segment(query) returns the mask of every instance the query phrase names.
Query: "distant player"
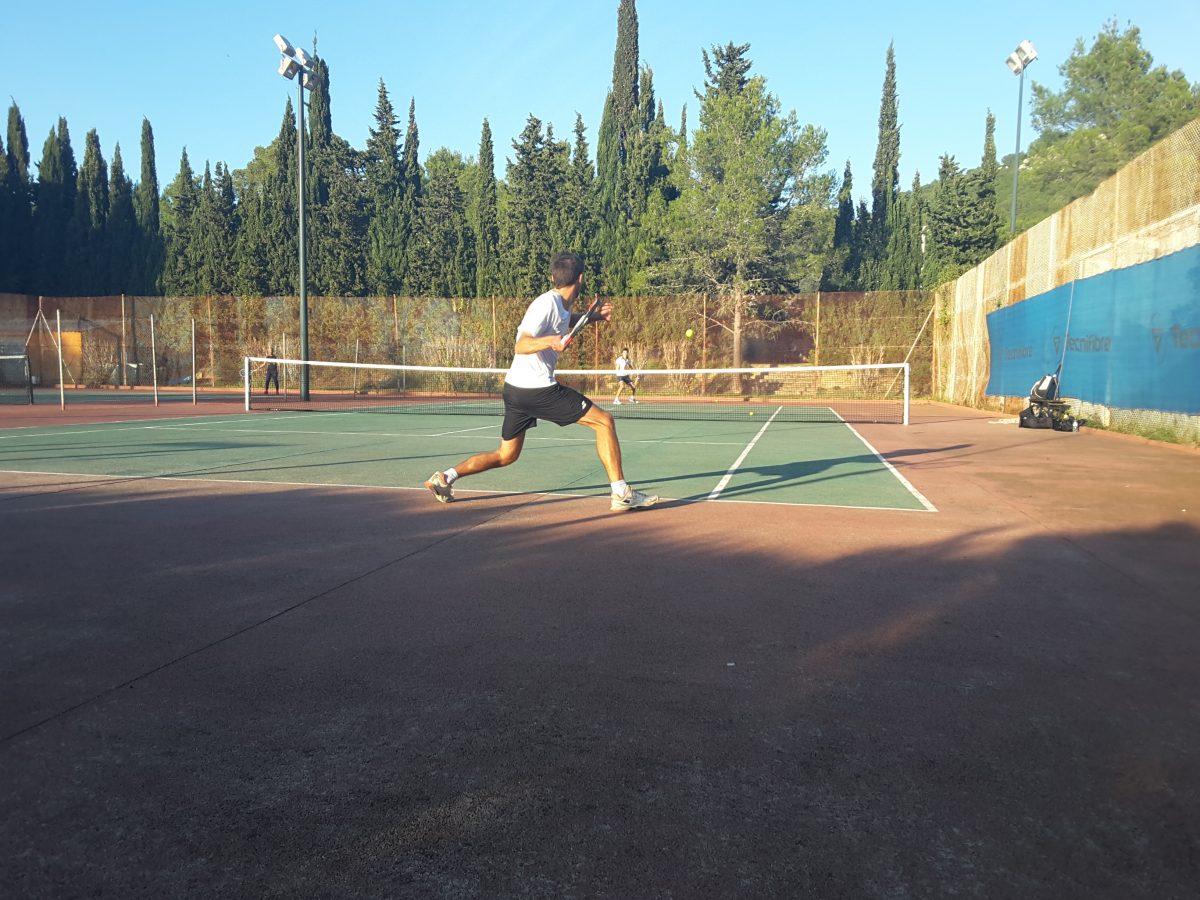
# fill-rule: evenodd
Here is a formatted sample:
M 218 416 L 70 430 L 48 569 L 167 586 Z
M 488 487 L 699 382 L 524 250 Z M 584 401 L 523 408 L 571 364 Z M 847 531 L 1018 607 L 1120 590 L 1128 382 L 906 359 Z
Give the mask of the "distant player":
M 614 405 L 621 405 L 621 395 L 626 386 L 630 391 L 629 403 L 635 404 L 639 402 L 636 398 L 636 385 L 631 375 L 633 367 L 628 348 L 623 348 L 620 355 L 615 360 L 616 377 L 619 382 L 613 402 Z
M 279 385 L 278 364 L 273 349 L 269 354 L 269 359 L 266 366 L 266 374 L 263 395 L 268 393 L 273 381 L 274 383 L 276 396 L 279 394 Z
M 535 427 L 542 418 L 561 426 L 578 423 L 595 431 L 597 453 L 611 482 L 611 510 L 618 511 L 653 506 L 660 497 L 635 490 L 624 479 L 620 447 L 612 415 L 578 392 L 556 381 L 554 371 L 559 356 L 565 348 L 562 340 L 582 315 L 568 312 L 568 307 L 583 292 L 583 260 L 574 253 L 561 253 L 553 258 L 551 269 L 553 288 L 531 302 L 517 330 L 514 358 L 506 376 L 502 394 L 505 412 L 501 442 L 497 450 L 476 454 L 448 470 L 434 472 L 424 484 L 442 504 L 453 501 L 452 486 L 457 479 L 514 463 L 521 454 L 527 428 Z M 595 319 L 611 320 L 612 308 L 606 301 L 595 315 Z

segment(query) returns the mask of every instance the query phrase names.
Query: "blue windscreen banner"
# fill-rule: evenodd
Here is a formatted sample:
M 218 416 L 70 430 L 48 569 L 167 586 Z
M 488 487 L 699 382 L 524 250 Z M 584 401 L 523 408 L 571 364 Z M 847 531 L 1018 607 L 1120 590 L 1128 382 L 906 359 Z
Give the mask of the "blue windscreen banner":
M 1114 408 L 1155 410 L 1200 415 L 1200 249 L 1198 245 L 1157 260 L 1079 280 L 987 315 L 990 350 L 990 379 L 985 393 L 994 396 L 1024 397 L 1039 378 L 1060 368 L 1060 395 Z

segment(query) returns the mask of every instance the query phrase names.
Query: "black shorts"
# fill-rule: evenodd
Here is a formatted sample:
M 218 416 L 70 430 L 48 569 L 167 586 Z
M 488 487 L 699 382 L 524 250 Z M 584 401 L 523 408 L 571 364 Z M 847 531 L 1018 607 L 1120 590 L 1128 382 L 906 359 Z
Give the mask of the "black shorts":
M 617 375 L 617 380 L 623 383 L 628 386 L 632 387 L 633 385 L 631 376 L 625 375 Z
M 519 388 L 505 383 L 502 393 L 505 411 L 502 433 L 503 440 L 510 440 L 523 434 L 529 427 L 536 427 L 538 419 L 544 419 L 561 426 L 573 424 L 583 417 L 593 405 L 592 401 L 577 391 L 558 383 L 544 388 Z

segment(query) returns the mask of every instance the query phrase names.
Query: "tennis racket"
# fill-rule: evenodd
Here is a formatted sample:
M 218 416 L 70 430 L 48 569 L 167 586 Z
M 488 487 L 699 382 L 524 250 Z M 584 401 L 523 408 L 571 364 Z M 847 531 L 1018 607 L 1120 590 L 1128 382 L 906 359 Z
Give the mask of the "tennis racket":
M 601 304 L 601 299 L 599 295 L 597 296 L 584 314 L 580 318 L 570 330 L 563 340 L 563 346 L 564 350 L 570 345 L 574 338 L 590 320 L 591 314 L 597 310 Z

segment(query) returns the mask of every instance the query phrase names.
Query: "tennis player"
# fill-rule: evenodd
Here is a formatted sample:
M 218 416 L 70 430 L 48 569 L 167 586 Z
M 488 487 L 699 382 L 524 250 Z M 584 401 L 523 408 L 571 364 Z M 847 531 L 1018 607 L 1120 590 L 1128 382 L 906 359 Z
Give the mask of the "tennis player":
M 615 367 L 618 384 L 613 403 L 615 405 L 621 405 L 620 397 L 623 390 L 628 386 L 631 396 L 628 402 L 634 404 L 639 402 L 636 398 L 636 386 L 630 374 L 633 367 L 628 348 L 623 348 L 620 355 L 615 359 Z
M 520 457 L 527 429 L 536 426 L 540 418 L 562 426 L 578 423 L 595 431 L 597 453 L 611 482 L 611 511 L 622 511 L 653 506 L 660 498 L 636 490 L 625 482 L 620 447 L 612 415 L 578 392 L 556 381 L 554 371 L 559 356 L 565 349 L 563 341 L 582 314 L 569 313 L 569 307 L 583 292 L 583 260 L 575 253 L 561 253 L 553 258 L 551 269 L 553 289 L 537 297 L 528 308 L 517 330 L 514 356 L 502 390 L 505 411 L 501 442 L 497 450 L 476 454 L 448 470 L 434 472 L 424 484 L 442 504 L 453 501 L 452 485 L 460 478 L 512 464 Z M 612 314 L 611 303 L 604 302 L 592 316 L 609 322 Z

